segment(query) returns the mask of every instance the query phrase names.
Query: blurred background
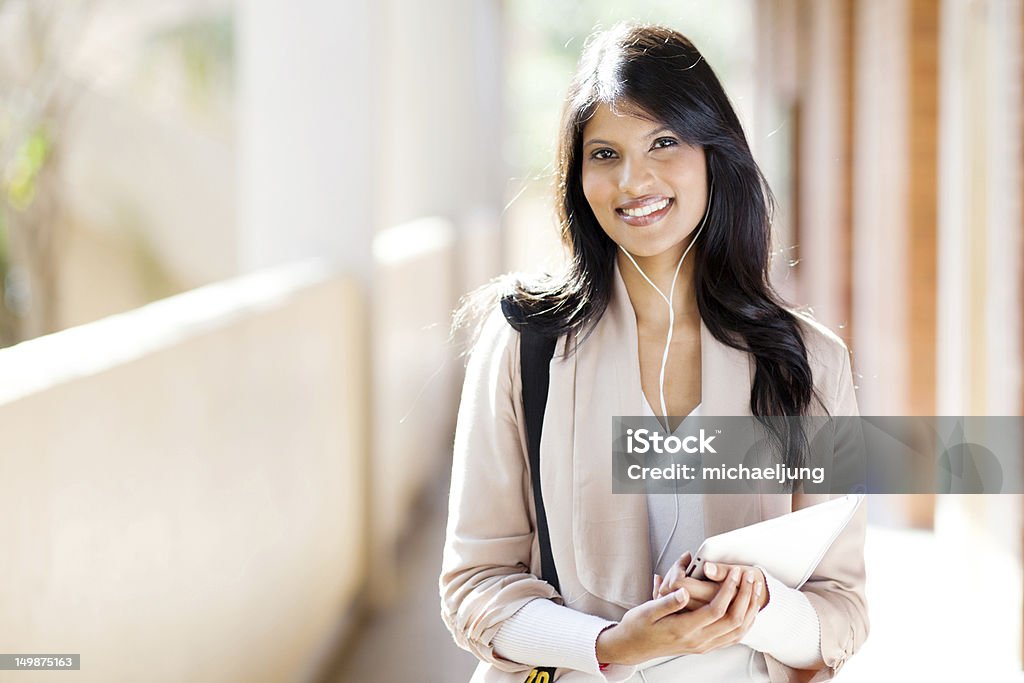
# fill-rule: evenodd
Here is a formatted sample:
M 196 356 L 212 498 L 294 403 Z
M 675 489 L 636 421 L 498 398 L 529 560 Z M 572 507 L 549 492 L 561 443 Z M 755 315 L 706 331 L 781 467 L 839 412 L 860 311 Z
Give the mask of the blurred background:
M 561 260 L 553 218 L 551 176 L 559 108 L 584 39 L 593 29 L 629 19 L 666 23 L 693 38 L 723 80 L 779 201 L 774 275 L 777 287 L 845 338 L 851 350 L 864 415 L 1022 415 L 1022 379 L 1024 20 L 1021 0 L 650 0 L 573 2 L 569 0 L 297 0 L 0 0 L 0 482 L 4 653 L 81 653 L 81 671 L 32 674 L 40 681 L 467 681 L 475 661 L 453 644 L 440 619 L 437 588 L 454 423 L 464 363 L 447 329 L 459 296 L 504 271 L 555 269 Z M 839 677 L 850 680 L 974 676 L 982 680 L 1022 680 L 1022 500 L 1005 496 L 876 496 L 867 545 L 872 637 Z M 21 680 L 26 674 L 0 671 L 0 680 Z

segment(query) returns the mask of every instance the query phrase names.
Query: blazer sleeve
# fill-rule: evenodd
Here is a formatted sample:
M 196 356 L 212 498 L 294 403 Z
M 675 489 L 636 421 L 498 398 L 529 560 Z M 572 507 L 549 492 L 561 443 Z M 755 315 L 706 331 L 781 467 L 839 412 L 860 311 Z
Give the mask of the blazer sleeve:
M 811 577 L 801 589 L 819 616 L 821 655 L 827 668 L 814 681 L 830 679 L 866 640 L 869 630 L 865 588 L 864 546 L 867 512 L 864 503 L 825 555 Z M 849 354 L 843 343 L 836 338 L 834 344 L 829 344 L 830 360 L 825 367 L 838 374 L 822 383 L 827 387 L 835 387 L 827 407 L 833 417 L 855 417 L 859 415 L 855 394 Z M 846 449 L 856 448 L 857 433 L 855 420 L 839 420 L 835 446 L 837 457 Z M 829 499 L 823 494 L 811 495 L 794 495 L 794 510 Z
M 519 376 L 519 337 L 497 307 L 485 322 L 467 366 L 456 426 L 447 531 L 439 580 L 442 618 L 458 645 L 503 671 L 528 671 L 530 667 L 497 657 L 491 642 L 502 623 L 532 599 L 545 598 L 561 600 L 553 587 L 530 572 L 534 540 L 529 478 L 521 422 L 521 391 Z

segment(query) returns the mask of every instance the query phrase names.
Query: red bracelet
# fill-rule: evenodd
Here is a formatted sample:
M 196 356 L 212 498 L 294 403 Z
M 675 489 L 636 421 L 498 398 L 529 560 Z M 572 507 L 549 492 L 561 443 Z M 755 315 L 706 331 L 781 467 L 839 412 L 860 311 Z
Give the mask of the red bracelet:
M 608 669 L 609 664 L 607 663 L 599 663 L 599 669 L 600 671 L 604 671 Z

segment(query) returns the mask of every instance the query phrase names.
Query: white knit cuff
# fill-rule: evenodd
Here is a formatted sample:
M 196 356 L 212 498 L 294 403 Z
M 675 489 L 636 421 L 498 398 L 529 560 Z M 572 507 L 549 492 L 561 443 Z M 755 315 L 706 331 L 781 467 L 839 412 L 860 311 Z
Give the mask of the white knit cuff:
M 539 598 L 529 602 L 503 623 L 491 642 L 496 654 L 508 660 L 531 666 L 545 666 L 572 669 L 590 674 L 609 683 L 625 681 L 635 673 L 636 666 L 609 665 L 601 672 L 596 656 L 596 641 L 601 632 L 616 623 L 557 604 L 547 599 Z
M 765 574 L 769 598 L 768 604 L 757 615 L 751 628 L 739 642 L 755 650 L 769 654 L 784 664 L 796 668 L 812 668 L 822 663 L 820 648 L 820 624 L 817 614 L 807 597 L 800 591 L 782 584 L 761 567 L 757 567 Z

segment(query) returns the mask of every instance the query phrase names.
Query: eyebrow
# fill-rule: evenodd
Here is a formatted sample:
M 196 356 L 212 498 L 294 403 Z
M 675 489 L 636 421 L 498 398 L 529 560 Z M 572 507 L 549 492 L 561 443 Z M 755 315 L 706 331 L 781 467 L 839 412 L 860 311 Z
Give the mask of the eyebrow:
M 644 136 L 645 140 L 656 136 L 661 133 L 668 132 L 672 133 L 673 132 L 669 127 L 663 126 Z M 583 146 L 589 146 L 595 144 L 613 145 L 614 143 L 601 139 L 594 138 L 585 142 Z

